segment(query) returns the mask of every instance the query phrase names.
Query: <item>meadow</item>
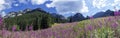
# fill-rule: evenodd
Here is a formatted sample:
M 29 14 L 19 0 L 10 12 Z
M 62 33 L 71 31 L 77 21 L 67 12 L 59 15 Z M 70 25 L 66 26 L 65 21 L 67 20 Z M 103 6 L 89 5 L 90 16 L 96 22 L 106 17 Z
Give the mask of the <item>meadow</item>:
M 50 28 L 39 30 L 37 30 L 35 31 L 31 29 L 33 28 L 27 28 L 32 30 L 30 30 L 30 31 L 25 30 L 27 31 L 13 31 L 16 29 L 15 25 L 12 29 L 12 31 L 7 31 L 4 27 L 0 32 L 0 38 L 120 38 L 120 27 L 119 29 L 120 25 L 120 16 L 109 16 L 110 17 L 95 18 L 97 19 L 92 18 L 90 19 L 78 22 L 66 23 L 56 24 L 54 25 Z

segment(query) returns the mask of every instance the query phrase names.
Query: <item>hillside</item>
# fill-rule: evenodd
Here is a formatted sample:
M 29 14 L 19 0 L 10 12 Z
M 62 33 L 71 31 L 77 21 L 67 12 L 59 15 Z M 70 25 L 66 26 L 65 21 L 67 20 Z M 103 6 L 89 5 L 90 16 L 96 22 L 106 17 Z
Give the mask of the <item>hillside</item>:
M 31 27 L 35 30 L 40 29 L 44 29 L 50 27 L 53 23 L 54 25 L 54 18 L 48 13 L 43 10 L 37 9 L 33 9 L 35 10 L 28 11 L 24 14 L 23 14 L 20 16 L 11 17 L 7 18 L 4 19 L 5 27 L 9 30 L 13 29 L 12 28 L 12 26 L 16 26 L 18 29 L 16 30 L 25 30 L 27 26 L 28 27 L 33 26 Z
M 50 28 L 42 30 L 34 31 L 19 32 L 8 32 L 6 33 L 6 37 L 12 37 L 10 38 L 15 37 L 17 36 L 18 37 L 25 38 L 30 38 L 28 36 L 35 38 L 120 38 L 120 32 L 119 34 L 120 30 L 120 27 L 119 29 L 120 25 L 120 16 L 113 16 L 115 17 L 111 16 L 109 17 L 98 18 L 94 19 L 86 20 L 80 22 L 66 23 L 61 24 L 57 24 Z M 20 35 L 15 35 L 18 34 Z
M 31 25 L 34 30 L 38 30 L 45 29 L 51 27 L 51 25 L 53 25 L 55 23 L 63 23 L 76 22 L 80 21 L 85 20 L 85 17 L 80 13 L 76 13 L 76 14 L 72 16 L 67 18 L 66 16 L 66 18 L 62 15 L 55 13 L 50 13 L 45 11 L 40 8 L 37 8 L 32 10 L 30 9 L 26 9 L 21 11 L 15 12 L 13 11 L 6 15 L 5 20 L 4 18 L 4 23 L 6 24 L 4 24 L 6 29 L 8 30 L 12 30 L 12 27 L 15 26 L 17 27 L 17 30 L 16 31 L 22 30 L 23 31 L 27 29 L 25 28 L 29 28 Z

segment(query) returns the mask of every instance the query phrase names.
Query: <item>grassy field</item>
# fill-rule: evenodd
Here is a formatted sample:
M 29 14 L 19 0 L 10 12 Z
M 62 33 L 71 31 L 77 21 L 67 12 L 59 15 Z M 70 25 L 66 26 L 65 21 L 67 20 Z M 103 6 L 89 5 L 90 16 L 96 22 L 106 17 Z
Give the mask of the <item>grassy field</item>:
M 120 38 L 120 27 L 119 29 L 120 25 L 120 16 L 113 16 L 115 17 L 110 16 L 110 17 L 96 18 L 97 19 L 92 18 L 94 19 L 85 20 L 80 22 L 66 23 L 56 24 L 50 28 L 41 30 L 33 31 L 34 30 L 28 31 L 23 31 L 25 32 L 21 31 L 15 32 L 11 32 L 4 30 L 0 31 L 0 37 L 3 38 Z

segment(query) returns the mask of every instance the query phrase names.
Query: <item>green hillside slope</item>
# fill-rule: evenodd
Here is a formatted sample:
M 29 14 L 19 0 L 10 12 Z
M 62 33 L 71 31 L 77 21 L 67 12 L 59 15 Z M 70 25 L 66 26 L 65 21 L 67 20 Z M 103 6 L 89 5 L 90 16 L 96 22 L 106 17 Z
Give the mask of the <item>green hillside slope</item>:
M 120 27 L 119 29 L 120 25 L 120 16 L 116 16 L 112 17 L 106 17 L 94 19 L 86 20 L 79 22 L 67 23 L 55 24 L 53 27 L 46 29 L 34 31 L 30 31 L 16 32 L 6 32 L 10 34 L 6 34 L 5 38 L 6 37 L 8 37 L 12 38 L 18 36 L 16 37 L 25 38 L 29 38 L 29 36 L 33 38 L 120 38 Z M 15 35 L 18 34 L 20 35 Z
M 51 26 L 54 22 L 54 18 L 48 13 L 39 11 L 37 10 L 33 10 L 35 11 L 31 11 L 31 13 L 23 14 L 24 15 L 14 17 L 8 18 L 5 19 L 5 22 L 4 22 L 7 28 L 7 29 L 11 29 L 13 25 L 14 26 L 17 26 L 19 29 L 24 30 L 27 28 L 25 27 L 33 26 L 33 28 L 34 30 L 47 28 Z

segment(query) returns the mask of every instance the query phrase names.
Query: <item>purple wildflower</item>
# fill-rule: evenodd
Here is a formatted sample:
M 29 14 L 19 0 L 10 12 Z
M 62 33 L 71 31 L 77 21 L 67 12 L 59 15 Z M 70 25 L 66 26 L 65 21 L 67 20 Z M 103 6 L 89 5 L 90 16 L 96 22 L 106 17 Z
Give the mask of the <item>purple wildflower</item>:
M 108 21 L 110 21 L 114 18 L 110 17 L 109 16 Z
M 29 30 L 32 30 L 33 28 L 33 26 L 29 26 Z
M 7 31 L 5 28 L 2 28 L 2 35 L 3 37 L 6 36 L 8 32 Z
M 2 35 L 5 34 L 5 29 L 3 27 L 2 31 Z
M 19 32 L 15 32 L 15 34 L 14 38 L 19 38 Z
M 103 23 L 99 21 L 99 24 L 97 28 L 101 28 L 103 24 L 101 24 Z
M 15 31 L 16 30 L 16 26 L 15 25 L 12 27 L 12 31 Z
M 91 16 L 90 19 L 93 19 L 95 17 Z
M 111 26 L 112 28 L 116 28 L 118 26 L 117 22 L 114 22 Z
M 26 32 L 28 30 L 28 26 L 26 26 Z
M 118 11 L 115 11 L 114 14 L 116 16 L 118 16 Z
M 87 30 L 93 30 L 93 26 L 92 25 L 88 25 L 87 28 Z
M 114 15 L 116 16 L 120 15 L 120 13 L 116 8 L 115 6 L 114 8 L 115 10 Z

